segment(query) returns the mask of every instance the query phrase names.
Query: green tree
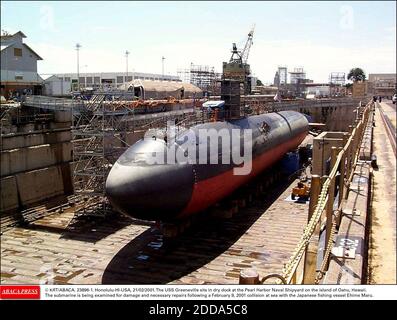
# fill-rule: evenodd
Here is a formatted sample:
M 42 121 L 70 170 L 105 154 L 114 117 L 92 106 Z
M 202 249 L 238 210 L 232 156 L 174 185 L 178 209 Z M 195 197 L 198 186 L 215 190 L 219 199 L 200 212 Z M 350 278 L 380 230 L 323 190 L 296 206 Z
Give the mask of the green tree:
M 349 80 L 351 80 L 354 82 L 360 81 L 364 81 L 366 78 L 365 72 L 360 68 L 355 68 L 351 69 L 347 76 L 348 81 Z
M 257 79 L 256 84 L 258 86 L 263 86 L 263 82 L 262 84 L 261 80 Z

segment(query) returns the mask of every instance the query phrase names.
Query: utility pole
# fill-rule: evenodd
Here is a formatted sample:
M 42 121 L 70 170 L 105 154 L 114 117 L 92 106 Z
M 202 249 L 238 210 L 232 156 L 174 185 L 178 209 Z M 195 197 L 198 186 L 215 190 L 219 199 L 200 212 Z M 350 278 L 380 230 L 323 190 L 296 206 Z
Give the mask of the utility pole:
M 162 56 L 162 80 L 164 80 L 164 62 L 165 58 L 166 57 Z
M 127 49 L 125 53 L 126 61 L 126 74 L 125 83 L 127 87 L 128 77 L 128 56 L 130 53 Z
M 79 74 L 80 76 L 79 71 L 79 50 L 81 47 L 82 46 L 78 43 L 76 44 L 77 58 L 77 81 L 78 89 L 76 90 L 80 91 L 80 79 Z

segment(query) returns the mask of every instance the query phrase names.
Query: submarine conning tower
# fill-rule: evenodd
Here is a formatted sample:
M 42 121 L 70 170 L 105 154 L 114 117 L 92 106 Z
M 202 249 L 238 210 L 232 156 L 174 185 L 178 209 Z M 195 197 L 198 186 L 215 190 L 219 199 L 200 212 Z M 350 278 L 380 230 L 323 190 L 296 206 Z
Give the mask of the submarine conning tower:
M 223 62 L 223 66 L 221 82 L 221 98 L 224 102 L 224 108 L 222 116 L 224 120 L 233 120 L 242 118 L 244 116 L 241 111 L 242 106 L 244 105 L 244 101 L 242 99 L 242 94 L 249 94 L 251 91 L 250 66 L 243 60 L 241 52 L 237 50 L 236 44 L 233 44 L 232 55 L 229 62 Z
M 225 104 L 224 105 L 223 115 L 220 116 L 225 120 L 234 120 L 239 119 L 243 117 L 241 110 L 242 105 L 241 92 L 244 82 L 240 80 L 236 79 L 224 79 L 224 77 L 221 81 L 221 100 L 223 100 Z

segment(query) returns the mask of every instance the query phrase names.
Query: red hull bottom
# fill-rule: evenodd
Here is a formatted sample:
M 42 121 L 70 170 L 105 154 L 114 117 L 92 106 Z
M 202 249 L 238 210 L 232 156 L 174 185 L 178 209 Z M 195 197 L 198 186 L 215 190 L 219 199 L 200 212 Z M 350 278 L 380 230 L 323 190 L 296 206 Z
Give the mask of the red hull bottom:
M 201 211 L 216 203 L 220 200 L 228 195 L 242 185 L 246 183 L 261 172 L 276 162 L 286 153 L 291 150 L 296 148 L 303 141 L 307 134 L 306 132 L 305 132 L 286 142 L 275 147 L 256 157 L 252 162 L 252 169 L 250 175 L 234 175 L 233 169 L 208 179 L 201 181 L 194 185 L 192 196 L 188 204 L 178 217 L 179 218 L 185 217 L 197 212 Z

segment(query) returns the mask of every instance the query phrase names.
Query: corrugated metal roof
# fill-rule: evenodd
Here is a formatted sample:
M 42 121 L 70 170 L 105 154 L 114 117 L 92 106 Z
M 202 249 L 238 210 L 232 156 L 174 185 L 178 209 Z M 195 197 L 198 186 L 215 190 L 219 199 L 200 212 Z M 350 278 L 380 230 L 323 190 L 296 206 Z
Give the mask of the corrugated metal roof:
M 13 38 L 17 35 L 19 35 L 23 38 L 26 38 L 26 35 L 21 31 L 19 31 L 15 33 L 11 35 L 12 34 L 1 34 L 0 37 L 2 40 L 8 40 Z
M 27 45 L 28 44 L 23 43 L 23 45 L 24 45 L 38 57 L 38 60 L 43 60 L 34 50 Z
M 24 43 L 21 44 L 25 46 L 29 49 L 27 50 L 29 50 L 38 57 L 38 60 L 43 60 L 31 47 Z M 2 44 L 1 47 L 1 51 L 2 51 L 7 48 L 13 45 L 14 44 L 16 43 L 14 42 L 13 42 L 6 44 Z
M 26 35 L 21 31 L 19 31 L 12 35 L 13 36 L 14 36 L 18 34 L 22 36 L 20 37 L 26 38 Z

